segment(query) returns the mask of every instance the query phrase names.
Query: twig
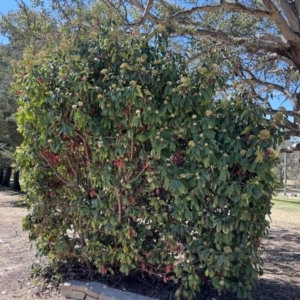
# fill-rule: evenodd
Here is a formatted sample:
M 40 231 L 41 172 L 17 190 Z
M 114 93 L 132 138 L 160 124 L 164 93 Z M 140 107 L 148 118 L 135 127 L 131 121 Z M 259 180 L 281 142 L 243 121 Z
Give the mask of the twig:
M 132 134 L 131 141 L 131 148 L 130 161 L 132 161 L 133 157 L 134 143 L 133 136 Z
M 120 224 L 121 222 L 122 213 L 121 210 L 121 201 L 119 193 L 119 191 L 115 186 L 115 191 L 118 202 L 119 209 L 119 213 L 118 220 Z
M 138 179 L 140 176 L 149 165 L 149 163 L 147 163 L 136 177 L 130 181 L 128 182 L 131 183 Z
M 69 158 L 67 154 L 66 157 L 66 158 L 70 168 L 71 168 L 74 174 L 76 179 L 76 183 L 79 184 L 77 173 L 73 167 Z
M 52 165 L 45 156 L 41 153 L 40 154 L 40 155 L 48 164 L 59 180 L 63 182 L 64 184 L 68 184 L 68 181 L 64 180 L 58 173 Z

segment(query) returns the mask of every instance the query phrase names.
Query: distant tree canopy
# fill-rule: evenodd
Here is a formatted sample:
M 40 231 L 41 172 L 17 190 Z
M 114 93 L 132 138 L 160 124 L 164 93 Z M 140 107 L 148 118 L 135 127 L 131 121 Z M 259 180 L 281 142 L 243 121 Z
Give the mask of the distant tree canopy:
M 12 76 L 11 67 L 11 61 L 16 61 L 22 58 L 23 50 L 32 44 L 40 48 L 45 45 L 47 32 L 54 34 L 55 24 L 55 20 L 52 16 L 48 16 L 44 11 L 37 12 L 30 8 L 21 1 L 18 10 L 10 12 L 0 18 L 0 32 L 8 41 L 0 46 L 0 129 L 0 169 L 11 165 L 14 161 L 13 154 L 17 146 L 21 144 L 23 137 L 18 133 L 14 115 L 17 109 L 16 95 L 10 92 L 11 84 L 14 80 Z
M 10 84 L 12 80 L 12 75 L 11 71 L 10 60 L 19 56 L 19 51 L 17 51 L 10 45 L 1 45 L 0 48 L 0 126 L 1 130 L 0 135 L 0 168 L 9 166 L 13 161 L 12 153 L 14 152 L 16 146 L 20 144 L 22 140 L 21 135 L 17 131 L 17 126 L 13 115 L 17 109 L 17 105 L 15 97 L 10 93 Z

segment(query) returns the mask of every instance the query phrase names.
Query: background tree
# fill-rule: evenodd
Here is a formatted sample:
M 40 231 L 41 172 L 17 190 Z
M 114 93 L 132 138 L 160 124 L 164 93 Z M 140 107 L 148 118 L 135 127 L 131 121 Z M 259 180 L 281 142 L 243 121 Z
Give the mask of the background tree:
M 21 59 L 24 49 L 29 45 L 33 43 L 36 47 L 40 48 L 47 42 L 47 33 L 51 32 L 53 37 L 56 34 L 55 19 L 43 10 L 36 11 L 28 6 L 22 1 L 17 1 L 18 5 L 18 10 L 10 12 L 0 17 L 0 32 L 7 40 L 4 44 L 0 45 L 0 129 L 0 141 L 1 145 L 0 150 L 0 170 L 6 169 L 6 176 L 1 183 L 6 186 L 9 186 L 10 180 L 11 166 L 14 161 L 13 154 L 17 146 L 21 145 L 22 137 L 18 132 L 14 115 L 17 110 L 16 96 L 10 93 L 11 85 L 13 81 L 12 73 L 11 62 Z M 14 170 L 14 180 L 13 189 L 19 189 L 18 176 L 17 170 Z
M 287 169 L 287 180 L 289 180 L 290 181 L 286 184 L 291 188 L 299 188 L 300 184 L 300 154 L 299 150 L 295 151 L 291 150 L 296 148 L 295 147 L 295 141 L 289 140 L 291 141 L 286 141 L 281 144 L 278 148 L 278 151 L 282 151 L 287 152 L 287 163 L 286 161 Z M 284 153 L 280 153 L 276 165 L 276 171 L 278 178 L 281 183 L 283 183 L 284 177 L 284 170 L 285 166 L 284 161 Z
M 287 114 L 295 116 L 295 122 L 291 122 L 286 118 L 285 125 L 289 136 L 300 134 L 298 119 L 300 107 L 299 80 L 300 60 L 299 56 L 300 48 L 300 26 L 299 15 L 300 1 L 270 0 L 228 2 L 223 0 L 219 1 L 180 1 L 174 2 L 162 0 L 156 0 L 142 1 L 138 0 L 122 1 L 116 1 L 104 0 L 105 3 L 116 11 L 127 26 L 134 31 L 141 27 L 144 32 L 151 32 L 153 26 L 169 32 L 174 38 L 174 42 L 183 49 L 193 54 L 193 61 L 205 60 L 206 54 L 218 53 L 219 61 L 223 68 L 228 74 L 228 88 L 238 89 L 249 87 L 255 97 L 272 111 L 273 107 L 269 101 L 277 97 L 282 101 L 288 98 L 294 110 Z
M 13 154 L 17 146 L 21 144 L 22 140 L 22 137 L 18 131 L 15 119 L 13 115 L 17 109 L 16 97 L 10 93 L 10 84 L 13 80 L 11 71 L 10 60 L 19 57 L 19 51 L 16 51 L 10 44 L 0 45 L 0 126 L 1 130 L 0 135 L 0 171 L 1 169 L 0 184 L 8 187 L 10 184 L 11 166 L 14 161 Z M 18 171 L 14 172 L 14 181 L 13 188 L 18 190 L 20 189 L 18 181 Z M 3 170 L 6 169 L 5 176 L 3 178 Z
M 12 75 L 10 63 L 10 60 L 17 56 L 13 49 L 10 45 L 2 45 L 0 48 L 0 125 L 1 131 L 0 138 L 0 142 L 2 146 L 0 150 L 1 159 L 0 168 L 10 166 L 13 160 L 12 157 L 12 153 L 14 152 L 15 146 L 20 144 L 21 140 L 21 136 L 17 131 L 17 127 L 12 115 L 16 112 L 17 108 L 17 104 L 14 96 L 10 92 L 10 84 L 12 81 Z

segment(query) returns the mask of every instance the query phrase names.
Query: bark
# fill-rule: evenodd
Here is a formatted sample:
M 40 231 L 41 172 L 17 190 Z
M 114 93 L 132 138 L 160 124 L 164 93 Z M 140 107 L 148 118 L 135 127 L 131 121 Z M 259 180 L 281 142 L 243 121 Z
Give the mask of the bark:
M 4 175 L 3 169 L 0 169 L 0 183 L 4 182 L 3 181 Z
M 300 57 L 299 53 L 300 49 L 300 44 L 293 44 L 288 50 L 289 59 L 292 60 L 297 69 L 300 71 Z
M 17 172 L 14 172 L 13 177 L 13 189 L 19 191 L 21 190 L 19 182 L 19 171 L 15 171 Z
M 8 187 L 10 186 L 10 179 L 12 171 L 12 167 L 8 167 L 7 169 L 6 167 L 6 172 L 4 178 L 2 182 L 2 185 Z

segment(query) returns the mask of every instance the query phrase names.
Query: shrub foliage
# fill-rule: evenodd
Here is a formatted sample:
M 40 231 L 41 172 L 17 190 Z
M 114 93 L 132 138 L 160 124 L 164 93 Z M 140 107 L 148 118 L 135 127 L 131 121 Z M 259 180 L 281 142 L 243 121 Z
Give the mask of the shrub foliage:
M 14 64 L 16 79 L 14 87 L 19 95 L 18 123 L 25 140 L 16 154 L 22 173 L 23 188 L 27 191 L 26 200 L 29 212 L 23 224 L 31 240 L 36 242 L 38 254 L 47 256 L 55 261 L 81 260 L 91 270 L 98 270 L 103 274 L 130 274 L 142 272 L 161 277 L 164 282 L 171 281 L 178 283 L 177 297 L 193 298 L 200 289 L 201 283 L 209 279 L 220 293 L 231 290 L 241 298 L 250 297 L 250 292 L 261 270 L 261 259 L 259 255 L 260 239 L 266 235 L 269 224 L 264 217 L 270 213 L 272 192 L 275 182 L 271 169 L 276 156 L 272 148 L 279 142 L 281 134 L 274 120 L 265 120 L 263 109 L 255 105 L 248 94 L 233 95 L 233 99 L 219 99 L 215 92 L 223 83 L 217 66 L 209 62 L 199 70 L 187 65 L 186 57 L 168 50 L 167 43 L 159 34 L 150 42 L 130 36 L 120 36 L 118 30 L 93 29 L 80 36 L 64 39 L 59 47 L 49 47 L 38 53 L 28 48 L 22 61 Z M 282 116 L 276 115 L 276 120 L 279 124 Z

